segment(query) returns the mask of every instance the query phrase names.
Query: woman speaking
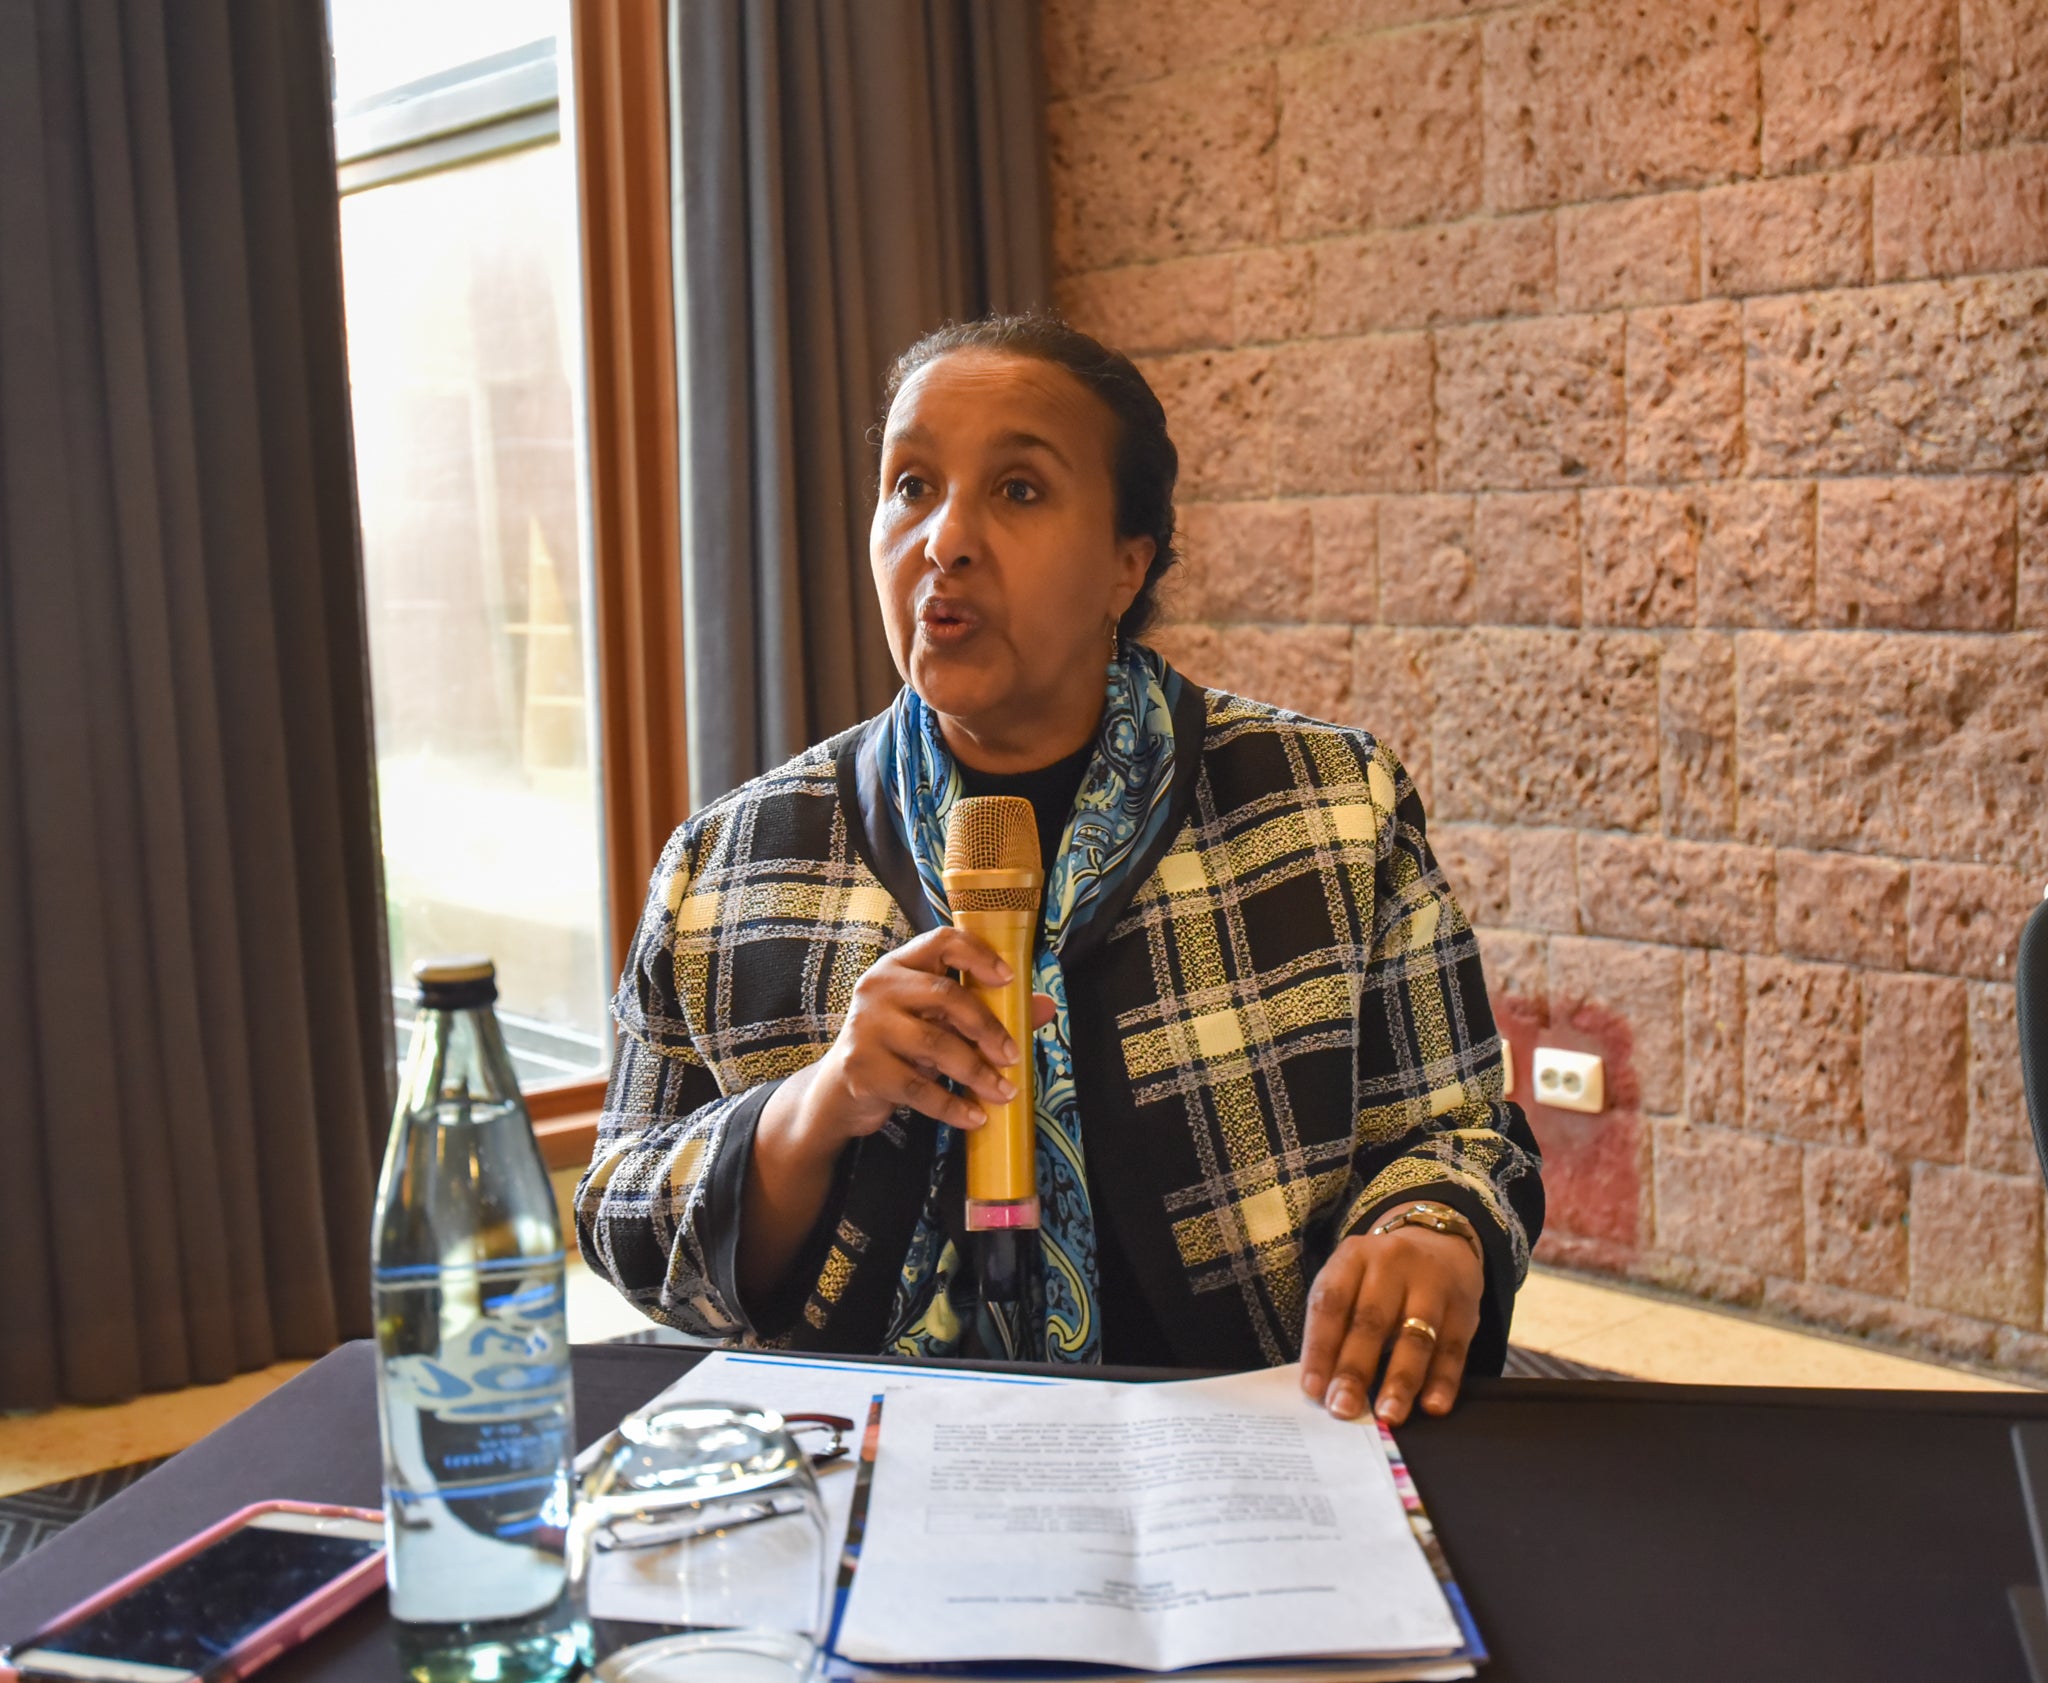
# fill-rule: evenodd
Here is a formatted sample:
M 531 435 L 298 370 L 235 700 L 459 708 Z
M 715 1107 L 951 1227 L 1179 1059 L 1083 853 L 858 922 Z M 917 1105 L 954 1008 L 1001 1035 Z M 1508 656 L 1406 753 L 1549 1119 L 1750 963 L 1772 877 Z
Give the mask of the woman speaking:
M 892 370 L 870 547 L 875 584 L 903 689 L 887 712 L 723 797 L 677 830 L 660 861 L 616 999 L 619 1045 L 593 1161 L 576 1193 L 582 1253 L 648 1315 L 699 1336 L 804 1349 L 1235 1368 L 1302 1360 L 1304 1386 L 1338 1415 L 1358 1415 L 1380 1363 L 1379 1416 L 1448 1410 L 1467 1366 L 1495 1373 L 1544 1206 L 1535 1143 L 1504 1085 L 1475 939 L 1434 862 L 1412 780 L 1374 736 L 1190 684 L 1142 643 L 1172 551 L 1177 456 L 1156 397 L 1130 361 L 1047 315 L 948 326 L 911 347 Z M 982 1001 L 1012 975 L 991 947 L 952 926 L 942 874 L 949 816 L 961 800 L 996 795 L 1031 801 L 1045 877 L 1031 976 L 1035 1031 L 1019 1046 Z M 1030 1060 L 1040 1223 L 1013 1260 L 966 1229 L 966 1137 L 1015 1094 Z

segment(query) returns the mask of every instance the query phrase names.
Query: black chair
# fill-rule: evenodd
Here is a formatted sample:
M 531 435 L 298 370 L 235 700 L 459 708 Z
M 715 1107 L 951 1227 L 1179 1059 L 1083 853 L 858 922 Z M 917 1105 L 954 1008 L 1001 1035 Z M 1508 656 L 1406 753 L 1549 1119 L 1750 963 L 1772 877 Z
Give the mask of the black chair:
M 2048 897 L 2029 914 L 2021 935 L 2016 968 L 2017 1014 L 2023 1084 L 2031 1126 L 2044 1174 L 2048 1176 Z

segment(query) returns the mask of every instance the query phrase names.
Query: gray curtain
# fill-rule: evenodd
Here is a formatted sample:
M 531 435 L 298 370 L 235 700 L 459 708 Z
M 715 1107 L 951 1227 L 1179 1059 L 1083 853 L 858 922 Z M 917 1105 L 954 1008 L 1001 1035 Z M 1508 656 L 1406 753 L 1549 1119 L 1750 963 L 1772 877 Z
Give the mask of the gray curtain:
M 1050 289 L 1037 0 L 674 0 L 674 110 L 688 746 L 693 807 L 884 706 L 897 687 L 868 573 L 866 550 L 881 383 L 890 361 L 918 335 L 944 322 L 1048 301 Z
M 316 0 L 0 0 L 0 1409 L 95 1400 L 226 1376 L 368 1331 L 367 1244 L 377 1139 L 388 1111 L 390 1035 L 344 352 L 324 12 Z

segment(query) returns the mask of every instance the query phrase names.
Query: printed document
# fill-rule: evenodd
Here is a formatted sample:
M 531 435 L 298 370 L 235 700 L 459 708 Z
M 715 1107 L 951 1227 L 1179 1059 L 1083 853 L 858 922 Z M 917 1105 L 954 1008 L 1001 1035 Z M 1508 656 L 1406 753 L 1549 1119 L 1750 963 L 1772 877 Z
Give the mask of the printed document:
M 660 1400 L 718 1402 L 793 1414 L 822 1414 L 842 1417 L 854 1423 L 846 1438 L 850 1453 L 817 1469 L 819 1490 L 826 1517 L 828 1543 L 834 1559 L 845 1536 L 858 1473 L 858 1453 L 871 1402 L 885 1385 L 966 1395 L 953 1411 L 972 1416 L 978 1409 L 981 1392 L 1027 1388 L 1064 1388 L 1070 1381 L 960 1370 L 898 1368 L 758 1352 L 714 1351 L 662 1392 Z M 673 1548 L 612 1552 L 597 1561 L 587 1592 L 592 1617 L 668 1625 L 680 1618 L 676 1585 L 682 1544 Z M 761 1527 L 760 1546 L 766 1551 L 785 1541 L 787 1528 Z M 764 1554 L 760 1567 L 764 1580 L 778 1570 L 775 1560 Z
M 1374 1422 L 1336 1420 L 1302 1394 L 1293 1367 L 1180 1383 L 900 1387 L 879 1373 L 885 1398 L 861 1556 L 835 1647 L 844 1659 L 872 1664 L 1006 1660 L 1061 1660 L 1159 1670 L 1250 1659 L 1447 1655 L 1461 1647 L 1461 1629 L 1407 1518 Z

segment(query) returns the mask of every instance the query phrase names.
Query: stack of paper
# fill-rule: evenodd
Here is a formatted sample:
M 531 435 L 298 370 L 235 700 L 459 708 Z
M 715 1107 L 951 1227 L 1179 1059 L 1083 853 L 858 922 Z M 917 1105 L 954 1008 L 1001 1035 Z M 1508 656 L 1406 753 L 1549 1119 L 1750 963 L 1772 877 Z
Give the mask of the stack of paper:
M 866 1420 L 879 1390 L 880 1428 L 860 1469 L 825 1468 L 820 1483 L 836 1528 L 860 1507 L 833 1643 L 833 1673 L 845 1683 L 906 1683 L 906 1672 L 1049 1679 L 1174 1670 L 1242 1680 L 1468 1678 L 1485 1655 L 1390 1435 L 1371 1421 L 1338 1422 L 1302 1395 L 1294 1367 L 1160 1385 L 1052 1380 L 937 1369 L 889 1369 L 785 1357 L 715 1353 L 670 1392 Z

